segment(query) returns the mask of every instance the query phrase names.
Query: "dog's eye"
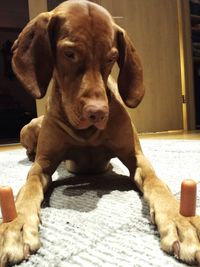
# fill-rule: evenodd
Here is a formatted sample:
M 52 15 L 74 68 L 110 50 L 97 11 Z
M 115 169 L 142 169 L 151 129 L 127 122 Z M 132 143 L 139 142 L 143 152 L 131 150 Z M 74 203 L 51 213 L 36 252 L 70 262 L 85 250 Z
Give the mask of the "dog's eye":
M 77 56 L 75 52 L 70 50 L 68 50 L 64 52 L 64 55 L 66 59 L 71 61 L 76 62 L 77 60 Z
M 116 58 L 112 57 L 113 58 L 108 58 L 107 63 L 110 64 L 111 64 L 115 62 Z
M 118 56 L 118 53 L 119 52 L 115 51 L 113 52 L 108 56 L 107 61 L 108 64 L 112 64 L 117 60 Z

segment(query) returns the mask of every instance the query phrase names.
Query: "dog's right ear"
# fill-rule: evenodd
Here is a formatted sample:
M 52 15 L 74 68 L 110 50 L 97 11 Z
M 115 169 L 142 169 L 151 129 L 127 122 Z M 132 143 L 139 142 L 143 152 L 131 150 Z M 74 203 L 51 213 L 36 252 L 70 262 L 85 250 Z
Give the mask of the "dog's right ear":
M 124 102 L 128 107 L 133 108 L 137 106 L 141 101 L 143 97 L 145 92 L 143 82 L 143 72 L 141 62 L 137 52 L 130 39 L 124 29 L 115 24 L 116 33 L 117 39 L 117 46 L 119 53 L 118 63 L 120 70 L 118 78 L 118 84 L 119 92 Z
M 21 82 L 27 91 L 35 98 L 42 98 L 45 94 L 52 75 L 53 69 L 53 59 L 51 51 L 51 47 L 49 39 L 48 29 L 48 25 L 50 21 L 51 17 L 51 12 L 46 12 L 39 15 L 34 19 L 30 21 L 20 34 L 18 38 L 14 43 L 12 49 L 13 54 L 12 63 L 13 70 L 18 78 Z

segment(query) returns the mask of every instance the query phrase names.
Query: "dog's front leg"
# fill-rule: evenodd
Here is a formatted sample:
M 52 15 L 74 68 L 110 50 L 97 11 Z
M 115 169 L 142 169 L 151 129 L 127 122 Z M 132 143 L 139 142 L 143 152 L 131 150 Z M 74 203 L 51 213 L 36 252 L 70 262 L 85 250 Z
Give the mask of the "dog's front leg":
M 187 263 L 191 264 L 200 264 L 200 216 L 189 217 L 185 217 L 179 214 L 179 203 L 165 183 L 160 180 L 156 175 L 151 165 L 144 155 L 142 153 L 136 156 L 137 160 L 137 167 L 135 172 L 134 179 L 136 183 L 144 195 L 144 198 L 147 202 L 150 208 L 150 212 L 151 220 L 157 225 L 160 236 L 160 245 L 163 250 L 168 253 L 173 255 L 177 258 Z
M 16 207 L 18 215 L 13 221 L 8 223 L 4 223 L 0 225 L 0 266 L 3 267 L 9 263 L 13 264 L 21 261 L 24 259 L 28 258 L 29 255 L 39 249 L 40 245 L 40 241 L 38 231 L 40 220 L 40 206 L 43 199 L 43 195 L 48 186 L 51 181 L 51 176 L 44 173 L 42 168 L 36 161 L 33 165 L 30 171 L 26 182 L 19 192 L 16 201 Z

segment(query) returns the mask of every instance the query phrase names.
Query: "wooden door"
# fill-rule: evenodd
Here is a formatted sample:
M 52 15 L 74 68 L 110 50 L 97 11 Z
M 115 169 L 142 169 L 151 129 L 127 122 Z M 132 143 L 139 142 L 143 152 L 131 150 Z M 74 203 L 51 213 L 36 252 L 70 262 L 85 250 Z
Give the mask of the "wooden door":
M 144 70 L 144 82 L 146 90 L 145 96 L 140 106 L 135 109 L 129 110 L 132 118 L 139 132 L 152 132 L 183 129 L 182 97 L 181 88 L 181 82 L 180 59 L 178 17 L 177 1 L 173 0 L 97 0 L 96 2 L 107 8 L 115 18 L 116 22 L 126 29 L 138 51 L 141 58 Z

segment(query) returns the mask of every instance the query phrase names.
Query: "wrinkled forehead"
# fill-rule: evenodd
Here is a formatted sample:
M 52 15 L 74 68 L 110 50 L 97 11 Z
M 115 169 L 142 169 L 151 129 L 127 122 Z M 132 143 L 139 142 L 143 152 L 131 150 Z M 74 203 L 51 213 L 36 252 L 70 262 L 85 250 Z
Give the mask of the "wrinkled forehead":
M 72 42 L 88 43 L 89 41 L 98 42 L 99 45 L 103 44 L 107 44 L 111 48 L 113 45 L 114 39 L 114 35 L 113 20 L 110 14 L 102 7 L 92 3 L 84 2 L 78 2 L 80 3 L 74 2 L 70 2 L 67 4 L 59 6 L 59 7 L 55 12 L 60 14 L 61 20 L 61 26 L 59 35 L 59 39 L 67 39 Z

